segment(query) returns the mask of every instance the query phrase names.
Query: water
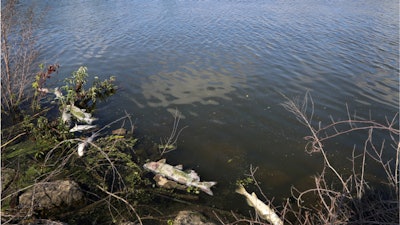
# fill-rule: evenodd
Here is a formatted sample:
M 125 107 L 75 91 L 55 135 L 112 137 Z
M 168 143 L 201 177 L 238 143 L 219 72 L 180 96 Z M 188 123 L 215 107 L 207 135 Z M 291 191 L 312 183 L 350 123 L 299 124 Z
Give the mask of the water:
M 245 204 L 234 192 L 236 180 L 243 177 L 251 165 L 259 167 L 256 176 L 267 195 L 276 199 L 276 203 L 289 196 L 291 186 L 310 187 L 312 182 L 311 176 L 320 171 L 322 161 L 318 155 L 310 156 L 304 152 L 305 142 L 302 138 L 310 133 L 295 118 L 280 105 L 285 100 L 280 93 L 292 98 L 310 92 L 315 102 L 315 121 L 328 124 L 331 116 L 336 119 L 347 119 L 346 103 L 352 113 L 356 112 L 358 116 L 384 122 L 386 117 L 392 118 L 399 109 L 399 3 L 393 0 L 375 1 L 259 1 L 255 0 L 185 1 L 135 1 L 122 0 L 114 1 L 42 1 L 36 5 L 47 11 L 38 31 L 42 61 L 49 63 L 58 63 L 62 66 L 59 75 L 52 78 L 49 85 L 56 86 L 68 75 L 82 65 L 89 67 L 89 74 L 101 77 L 116 76 L 120 91 L 108 101 L 100 105 L 95 114 L 106 123 L 124 115 L 125 111 L 133 114 L 136 121 L 138 135 L 158 142 L 159 138 L 168 136 L 173 122 L 172 112 L 177 109 L 182 115 L 180 126 L 188 126 L 179 137 L 177 150 L 166 155 L 168 162 L 197 170 L 203 179 L 219 181 L 214 189 L 215 197 L 202 196 L 206 204 L 234 210 Z M 330 154 L 337 155 L 333 162 L 341 167 L 356 143 L 359 150 L 366 136 L 342 138 L 329 146 Z

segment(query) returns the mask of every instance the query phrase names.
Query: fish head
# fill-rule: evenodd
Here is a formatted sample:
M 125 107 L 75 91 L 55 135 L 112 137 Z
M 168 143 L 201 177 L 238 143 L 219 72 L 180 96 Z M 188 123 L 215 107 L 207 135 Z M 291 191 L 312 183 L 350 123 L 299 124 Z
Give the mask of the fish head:
M 151 171 L 155 172 L 156 171 L 157 171 L 160 165 L 160 163 L 156 162 L 150 162 L 145 164 L 144 163 L 143 167 L 148 170 Z

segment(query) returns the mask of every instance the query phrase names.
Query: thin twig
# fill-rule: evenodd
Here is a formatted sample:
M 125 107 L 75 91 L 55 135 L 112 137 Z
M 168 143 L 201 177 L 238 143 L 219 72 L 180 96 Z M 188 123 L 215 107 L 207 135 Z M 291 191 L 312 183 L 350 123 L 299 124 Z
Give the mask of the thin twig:
M 21 136 L 25 135 L 26 133 L 27 132 L 22 132 L 24 133 L 21 133 L 16 136 L 2 145 L 1 146 L 0 148 L 3 148 L 17 139 Z
M 138 219 L 139 223 L 142 224 L 143 224 L 140 217 L 137 213 L 135 209 L 128 201 L 123 198 L 119 196 L 114 194 L 114 193 L 109 192 L 98 185 L 96 185 L 100 190 L 113 197 L 125 203 L 135 214 Z
M 160 140 L 161 144 L 159 147 L 160 153 L 161 156 L 176 149 L 177 147 L 177 141 L 183 129 L 187 128 L 189 126 L 185 126 L 178 131 L 178 130 L 180 119 L 180 115 L 178 110 L 176 110 L 174 116 L 174 122 L 172 128 L 172 130 L 170 136 L 163 141 L 161 140 L 163 139 Z

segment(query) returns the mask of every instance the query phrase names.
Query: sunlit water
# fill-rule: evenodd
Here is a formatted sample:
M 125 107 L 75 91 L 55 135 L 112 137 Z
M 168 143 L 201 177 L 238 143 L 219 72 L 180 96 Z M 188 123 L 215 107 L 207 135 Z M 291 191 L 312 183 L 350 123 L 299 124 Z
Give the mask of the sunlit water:
M 61 65 L 60 73 L 52 78 L 48 85 L 56 86 L 81 65 L 87 66 L 91 75 L 105 77 L 115 74 L 120 91 L 99 107 L 95 114 L 105 124 L 130 112 L 136 120 L 136 132 L 140 137 L 159 142 L 160 137 L 167 137 L 172 127 L 172 113 L 177 109 L 182 114 L 181 127 L 186 126 L 179 138 L 177 150 L 164 156 L 172 164 L 183 164 L 185 168 L 196 169 L 203 180 L 214 180 L 219 184 L 213 189 L 215 197 L 200 196 L 207 205 L 236 210 L 246 203 L 234 192 L 236 180 L 243 177 L 251 165 L 259 167 L 256 176 L 268 197 L 275 197 L 275 203 L 280 204 L 282 198 L 290 196 L 290 186 L 309 187 L 312 183 L 311 176 L 320 171 L 322 161 L 318 155 L 310 156 L 304 152 L 305 142 L 302 138 L 310 133 L 292 115 L 280 106 L 285 100 L 280 93 L 292 98 L 303 95 L 309 90 L 315 104 L 314 121 L 328 124 L 331 116 L 336 119 L 347 119 L 346 102 L 351 113 L 363 118 L 371 117 L 380 122 L 395 115 L 399 106 L 399 30 L 398 1 L 258 1 L 254 0 L 186 1 L 134 1 L 123 0 L 119 1 L 41 1 L 37 6 L 47 10 L 39 31 L 39 42 L 42 60 L 47 63 L 57 63 Z M 329 146 L 330 154 L 337 156 L 331 160 L 340 167 L 350 157 L 354 143 L 361 149 L 365 135 L 340 139 Z

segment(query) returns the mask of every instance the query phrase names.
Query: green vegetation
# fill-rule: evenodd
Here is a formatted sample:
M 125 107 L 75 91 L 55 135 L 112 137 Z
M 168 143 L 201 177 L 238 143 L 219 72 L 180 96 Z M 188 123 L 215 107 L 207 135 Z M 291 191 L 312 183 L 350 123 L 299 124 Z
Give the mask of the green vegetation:
M 65 100 L 66 103 L 72 102 L 79 107 L 89 108 L 94 109 L 95 105 L 98 100 L 102 100 L 111 95 L 115 93 L 116 88 L 113 84 L 115 80 L 115 76 L 112 76 L 108 79 L 102 81 L 95 75 L 93 83 L 89 88 L 85 89 L 85 84 L 87 83 L 88 73 L 86 67 L 80 67 L 77 71 L 73 72 L 72 77 L 66 79 L 65 81 L 66 85 L 62 89 L 66 91 L 67 93 Z
M 61 119 L 61 115 L 67 104 L 84 106 L 83 111 L 88 112 L 94 109 L 95 103 L 112 95 L 116 89 L 112 77 L 101 82 L 97 77 L 91 86 L 86 89 L 85 85 L 89 76 L 85 67 L 80 67 L 70 78 L 66 79 L 66 84 L 62 89 L 67 94 L 58 97 L 56 112 L 50 108 L 42 108 L 39 99 L 44 95 L 54 95 L 43 91 L 48 89 L 44 86 L 45 80 L 42 71 L 32 85 L 35 90 L 35 98 L 33 98 L 35 109 L 40 111 L 34 115 L 23 114 L 23 121 L 3 130 L 3 138 L 13 137 L 9 140 L 3 139 L 2 153 L 2 167 L 14 170 L 16 175 L 11 185 L 3 186 L 2 197 L 2 210 L 12 214 L 18 214 L 12 206 L 12 202 L 18 192 L 38 183 L 62 179 L 73 180 L 84 187 L 86 192 L 93 193 L 95 197 L 91 196 L 87 199 L 93 202 L 99 201 L 109 195 L 105 191 L 127 195 L 134 199 L 139 199 L 143 202 L 150 200 L 150 195 L 143 189 L 148 183 L 141 176 L 142 170 L 133 154 L 137 139 L 133 137 L 132 130 L 122 135 L 106 135 L 88 144 L 84 157 L 79 157 L 77 153 L 77 146 L 84 141 L 85 135 L 77 136 L 69 131 L 70 125 Z M 114 122 L 130 120 L 129 114 Z M 98 131 L 103 131 L 107 126 Z
M 74 133 L 70 131 L 72 122 L 64 119 L 64 114 L 69 114 L 74 123 L 85 123 L 78 118 L 89 115 L 90 119 L 98 102 L 114 94 L 117 88 L 114 83 L 114 77 L 102 80 L 96 77 L 90 86 L 87 81 L 90 77 L 86 67 L 81 67 L 65 80 L 65 85 L 60 89 L 52 89 L 45 86 L 49 73 L 57 72 L 58 66 L 52 65 L 44 69 L 43 65 L 31 87 L 35 88 L 32 106 L 33 115 L 21 112 L 23 120 L 3 130 L 2 143 L 2 171 L 11 171 L 8 177 L 12 177 L 2 189 L 2 212 L 11 217 L 6 223 L 24 223 L 33 218 L 47 218 L 58 219 L 71 224 L 78 224 L 94 218 L 103 223 L 116 223 L 127 220 L 142 222 L 140 215 L 146 214 L 151 215 L 158 211 L 149 206 L 154 198 L 193 199 L 190 194 L 199 194 L 198 189 L 188 188 L 186 192 L 176 193 L 172 190 L 154 187 L 153 182 L 145 176 L 141 165 L 146 161 L 146 156 L 138 154 L 135 148 L 139 140 L 133 134 L 133 124 L 129 114 L 122 117 L 96 130 L 90 135 L 84 132 Z M 79 210 L 79 216 L 70 217 L 73 212 L 45 211 L 38 211 L 32 206 L 28 211 L 16 208 L 14 202 L 18 200 L 19 193 L 29 190 L 35 185 L 58 180 L 71 180 L 79 184 L 85 194 L 86 204 L 74 210 Z M 57 104 L 49 104 L 41 100 L 49 98 Z M 112 131 L 110 127 L 120 124 L 120 128 Z M 150 216 L 149 219 L 158 220 L 156 216 Z M 100 119 L 95 119 L 96 123 L 101 123 Z M 76 116 L 71 110 L 76 110 Z M 154 153 L 158 150 L 155 146 Z

